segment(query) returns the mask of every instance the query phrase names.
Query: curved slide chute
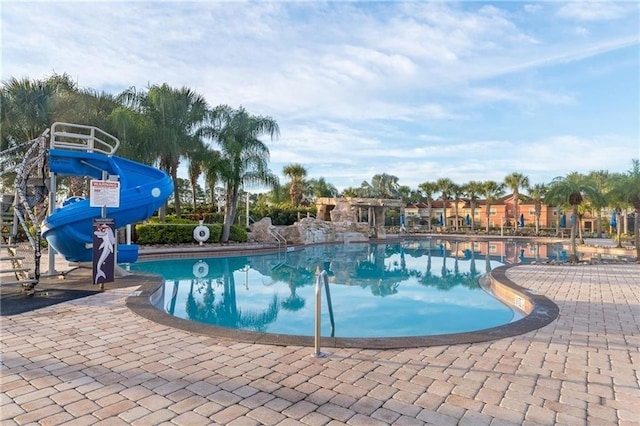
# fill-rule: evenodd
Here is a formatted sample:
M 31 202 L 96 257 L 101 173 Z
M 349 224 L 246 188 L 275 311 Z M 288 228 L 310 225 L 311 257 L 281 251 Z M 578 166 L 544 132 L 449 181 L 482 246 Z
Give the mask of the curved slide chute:
M 73 135 L 75 143 L 61 142 L 55 138 L 61 134 L 69 136 L 68 132 L 52 132 L 51 148 L 49 152 L 49 168 L 52 173 L 63 176 L 82 176 L 101 180 L 106 176 L 117 176 L 120 183 L 120 199 L 118 208 L 106 207 L 106 217 L 114 219 L 116 229 L 148 219 L 163 205 L 173 191 L 173 183 L 169 175 L 154 167 L 116 156 L 111 154 L 115 149 L 104 151 L 94 147 L 95 141 L 100 141 L 93 131 L 97 129 L 86 126 L 76 126 L 93 130 L 89 135 Z M 102 207 L 90 207 L 90 199 L 76 199 L 58 208 L 46 218 L 42 226 L 42 234 L 53 248 L 70 262 L 88 262 L 92 260 L 93 220 L 102 217 Z M 138 255 L 138 246 L 119 244 L 117 263 L 125 263 L 136 262 Z M 51 129 L 55 130 L 55 125 L 75 126 L 57 122 Z M 77 140 L 84 141 L 78 144 Z

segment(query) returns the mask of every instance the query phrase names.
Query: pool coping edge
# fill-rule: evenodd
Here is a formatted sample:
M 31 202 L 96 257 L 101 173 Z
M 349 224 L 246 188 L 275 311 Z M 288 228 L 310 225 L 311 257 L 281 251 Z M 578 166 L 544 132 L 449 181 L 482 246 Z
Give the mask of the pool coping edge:
M 389 349 L 412 348 L 484 342 L 519 335 L 542 328 L 556 319 L 559 314 L 559 307 L 545 296 L 531 293 L 506 277 L 506 271 L 519 265 L 503 265 L 489 272 L 482 287 L 504 303 L 525 313 L 524 317 L 510 323 L 486 329 L 469 332 L 427 336 L 364 338 L 342 338 L 322 336 L 319 344 L 324 347 L 338 348 Z M 219 339 L 226 339 L 238 342 L 284 346 L 314 346 L 314 336 L 305 336 L 262 333 L 231 329 L 196 322 L 176 317 L 164 312 L 153 305 L 152 299 L 164 283 L 162 277 L 153 275 L 144 275 L 147 279 L 135 294 L 126 298 L 126 306 L 136 314 L 151 321 L 170 327 Z

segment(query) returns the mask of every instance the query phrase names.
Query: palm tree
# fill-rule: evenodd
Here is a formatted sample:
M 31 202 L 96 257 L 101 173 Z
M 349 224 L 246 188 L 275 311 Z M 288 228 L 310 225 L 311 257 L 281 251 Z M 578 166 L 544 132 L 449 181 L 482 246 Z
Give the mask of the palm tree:
M 538 183 L 529 188 L 529 196 L 532 200 L 534 204 L 535 224 L 535 232 L 537 236 L 539 234 L 541 211 L 543 202 L 548 188 L 547 185 Z
M 213 130 L 207 123 L 209 112 L 205 98 L 185 87 L 178 89 L 173 88 L 166 84 L 154 85 L 146 91 L 136 91 L 134 87 L 120 95 L 120 99 L 128 103 L 135 110 L 147 116 L 150 127 L 147 137 L 151 141 L 150 150 L 158 162 L 159 168 L 166 171 L 172 178 L 174 182 L 174 193 L 176 216 L 181 217 L 181 200 L 177 174 L 181 159 L 190 153 L 196 151 L 202 144 L 200 137 L 213 135 Z
M 118 155 L 127 158 L 146 164 L 153 165 L 157 160 L 157 156 L 152 148 L 152 139 L 148 134 L 149 130 L 152 126 L 150 118 L 128 106 L 121 104 L 113 109 L 109 115 L 111 133 L 119 138 L 121 143 L 118 149 Z M 122 100 L 118 98 L 119 103 Z
M 486 206 L 486 229 L 487 235 L 489 232 L 490 223 L 491 207 L 492 203 L 504 195 L 504 184 L 500 184 L 492 180 L 483 182 L 481 193 L 485 198 Z
M 557 177 L 553 179 L 547 192 L 545 199 L 548 203 L 559 204 L 568 203 L 571 207 L 574 220 L 571 229 L 571 249 L 570 262 L 574 263 L 578 261 L 576 239 L 579 222 L 578 209 L 579 205 L 587 198 L 593 202 L 598 203 L 604 203 L 604 198 L 590 181 L 583 175 L 576 172 L 572 172 L 565 177 Z
M 298 207 L 302 201 L 305 183 L 305 178 L 307 175 L 307 171 L 305 167 L 298 163 L 293 163 L 286 165 L 283 169 L 283 174 L 291 179 L 289 190 L 290 200 L 293 207 Z
M 192 208 L 194 214 L 197 209 L 198 180 L 204 171 L 208 161 L 211 157 L 211 151 L 204 144 L 199 148 L 188 154 L 189 162 L 188 173 L 190 184 L 190 189 L 192 196 Z
M 0 150 L 8 149 L 12 145 L 35 139 L 45 130 L 50 127 L 54 120 L 54 104 L 56 95 L 64 89 L 73 91 L 77 90 L 69 76 L 54 76 L 47 80 L 31 80 L 26 78 L 20 79 L 12 78 L 2 84 L 2 89 L 0 93 L 0 103 L 2 107 L 0 111 L 0 128 L 2 135 L 2 139 L 0 143 Z M 62 85 L 63 79 L 66 84 Z
M 263 134 L 269 135 L 272 140 L 279 135 L 279 128 L 277 122 L 270 117 L 256 116 L 250 114 L 242 107 L 235 109 L 225 105 L 216 108 L 215 115 L 217 124 L 216 139 L 220 149 L 221 162 L 225 162 L 227 166 L 220 168 L 218 176 L 225 185 L 226 197 L 223 228 L 221 235 L 221 242 L 226 243 L 229 239 L 231 225 L 236 219 L 238 199 L 241 188 L 248 185 L 257 184 L 273 187 L 278 185 L 278 178 L 268 168 L 269 151 L 266 145 L 258 139 Z
M 517 231 L 519 214 L 518 208 L 519 204 L 519 192 L 520 188 L 526 189 L 529 185 L 529 178 L 519 173 L 515 172 L 505 177 L 504 183 L 507 187 L 511 189 L 514 197 L 514 231 Z
M 64 93 L 77 91 L 76 87 L 72 80 L 66 75 L 55 75 L 45 80 L 18 79 L 14 78 L 2 82 L 0 90 L 0 152 L 12 148 L 10 153 L 0 158 L 0 175 L 2 175 L 2 186 L 12 187 L 15 174 L 11 171 L 15 165 L 22 161 L 22 157 L 31 144 L 25 143 L 34 140 L 47 129 L 57 120 L 55 104 L 57 100 Z
M 377 174 L 372 177 L 371 185 L 373 189 L 374 196 L 382 198 L 398 198 L 399 194 L 398 190 L 399 188 L 398 179 L 396 176 L 383 173 L 381 174 Z
M 608 171 L 604 170 L 597 171 L 591 171 L 588 176 L 588 177 L 593 183 L 596 189 L 604 196 L 608 190 L 611 182 L 611 178 Z M 600 205 L 592 203 L 592 207 L 597 213 L 597 222 L 596 227 L 597 237 L 600 238 L 602 237 L 602 212 L 606 205 Z
M 632 169 L 615 179 L 612 186 L 611 195 L 620 200 L 633 206 L 634 208 L 634 242 L 636 250 L 636 262 L 640 262 L 640 159 L 632 159 Z
M 56 114 L 56 120 L 79 124 L 94 126 L 115 135 L 118 129 L 114 124 L 112 118 L 112 114 L 117 108 L 121 108 L 122 104 L 119 97 L 106 92 L 99 92 L 92 89 L 83 89 L 75 91 L 68 91 L 55 97 L 54 107 Z
M 2 106 L 0 117 L 0 128 L 2 135 L 0 149 L 18 146 L 28 140 L 33 139 L 51 126 L 52 122 L 61 121 L 98 126 L 110 132 L 110 116 L 114 109 L 121 106 L 116 97 L 105 92 L 99 93 L 92 90 L 79 90 L 71 78 L 67 74 L 59 75 L 55 74 L 45 80 L 11 79 L 4 83 L 0 92 L 0 102 Z M 85 196 L 87 191 L 86 179 L 82 177 L 68 176 L 58 181 L 58 188 L 65 188 L 68 194 Z M 10 164 L 17 158 L 11 155 L 0 159 L 0 167 L 5 170 L 10 169 Z M 13 154 L 19 155 L 24 153 L 18 148 Z
M 317 179 L 309 179 L 307 183 L 307 187 L 309 191 L 308 197 L 314 200 L 320 197 L 338 197 L 339 192 L 334 185 L 326 181 L 324 177 L 321 177 Z
M 217 203 L 216 184 L 220 181 L 221 169 L 227 165 L 221 163 L 221 156 L 220 152 L 210 147 L 208 147 L 205 154 L 203 156 L 203 171 L 209 199 L 212 207 Z
M 471 219 L 470 224 L 472 233 L 474 232 L 475 218 L 475 210 L 478 199 L 482 192 L 483 186 L 482 182 L 475 181 L 471 181 L 462 187 L 466 195 L 470 201 Z
M 440 198 L 443 202 L 443 229 L 446 230 L 447 228 L 447 213 L 448 201 L 453 193 L 455 185 L 453 181 L 448 178 L 441 178 L 436 181 L 436 185 L 440 194 Z
M 375 196 L 373 186 L 367 181 L 365 180 L 361 182 L 360 187 L 349 187 L 343 190 L 342 195 L 344 197 L 354 197 L 367 198 L 371 198 Z
M 432 224 L 431 222 L 432 216 L 432 210 L 434 198 L 433 197 L 436 192 L 438 192 L 438 187 L 437 182 L 431 182 L 427 181 L 420 184 L 418 186 L 422 193 L 426 199 L 427 204 L 428 226 L 428 230 L 430 233 Z

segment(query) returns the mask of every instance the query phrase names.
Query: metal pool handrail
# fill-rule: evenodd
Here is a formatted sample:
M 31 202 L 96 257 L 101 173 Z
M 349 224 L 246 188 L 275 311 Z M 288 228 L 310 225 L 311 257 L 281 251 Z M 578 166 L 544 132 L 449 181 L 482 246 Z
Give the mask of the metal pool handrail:
M 334 337 L 335 333 L 335 326 L 328 280 L 328 274 L 326 270 L 322 270 L 319 274 L 316 281 L 315 302 L 315 327 L 314 348 L 314 352 L 312 355 L 315 357 L 322 357 L 325 355 L 320 351 L 321 323 L 321 303 L 322 285 L 324 284 L 330 318 L 331 330 L 331 337 Z

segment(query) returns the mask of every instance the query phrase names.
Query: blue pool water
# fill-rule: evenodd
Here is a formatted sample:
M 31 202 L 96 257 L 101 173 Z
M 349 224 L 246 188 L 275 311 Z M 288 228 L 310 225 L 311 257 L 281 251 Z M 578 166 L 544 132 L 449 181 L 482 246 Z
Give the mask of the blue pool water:
M 516 261 L 522 258 L 520 248 L 508 250 L 508 245 L 500 246 L 500 254 L 487 243 L 454 242 L 429 239 L 390 244 L 357 244 L 313 246 L 283 253 L 244 256 L 146 261 L 131 265 L 130 270 L 162 275 L 165 281 L 158 307 L 177 317 L 218 326 L 259 332 L 308 336 L 314 336 L 315 285 L 318 272 L 328 270 L 331 305 L 335 327 L 332 332 L 335 337 L 398 337 L 435 335 L 473 331 L 506 324 L 521 316 L 485 292 L 479 285 L 478 279 L 483 274 L 504 263 L 509 263 L 508 253 L 514 252 Z M 322 301 L 322 336 L 332 335 L 327 297 L 323 288 Z

